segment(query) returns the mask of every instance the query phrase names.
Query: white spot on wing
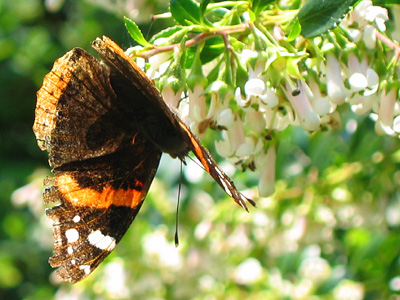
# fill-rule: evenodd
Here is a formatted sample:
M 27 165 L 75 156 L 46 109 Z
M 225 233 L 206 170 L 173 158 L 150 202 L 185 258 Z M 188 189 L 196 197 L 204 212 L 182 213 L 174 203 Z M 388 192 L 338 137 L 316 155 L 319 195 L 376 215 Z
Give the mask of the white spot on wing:
M 73 220 L 75 223 L 79 222 L 81 218 L 79 217 L 81 216 L 77 215 L 73 218 Z
M 73 249 L 72 246 L 69 246 L 67 249 L 68 254 L 72 254 L 73 253 Z
M 65 235 L 67 239 L 68 243 L 72 243 L 77 241 L 79 238 L 79 233 L 76 229 L 72 228 L 74 229 L 70 229 L 66 230 Z
M 112 251 L 115 248 L 116 244 L 115 239 L 112 237 L 103 235 L 100 230 L 97 230 L 88 235 L 88 239 L 89 243 L 94 246 L 102 250 Z
M 217 167 L 215 169 L 217 172 L 219 176 L 220 181 L 223 186 L 225 191 L 228 195 L 232 197 L 233 196 L 230 189 L 231 188 L 226 181 L 226 179 L 223 172 Z
M 90 272 L 90 265 L 83 265 L 79 266 L 79 269 L 84 270 L 85 274 L 89 274 Z

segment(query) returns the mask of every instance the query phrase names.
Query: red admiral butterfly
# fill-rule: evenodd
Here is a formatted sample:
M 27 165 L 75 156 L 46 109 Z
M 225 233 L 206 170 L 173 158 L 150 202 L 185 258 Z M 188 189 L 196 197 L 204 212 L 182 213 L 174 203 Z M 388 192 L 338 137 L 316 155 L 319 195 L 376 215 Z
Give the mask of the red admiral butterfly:
M 55 176 L 45 180 L 44 203 L 56 204 L 45 213 L 53 220 L 54 254 L 49 260 L 52 267 L 59 267 L 57 273 L 63 281 L 77 282 L 88 276 L 116 246 L 138 213 L 156 172 L 162 151 L 183 160 L 189 151 L 193 152 L 218 184 L 241 206 L 247 210 L 245 202 L 254 203 L 239 192 L 230 178 L 218 167 L 215 161 L 190 130 L 166 104 L 154 84 L 124 51 L 108 37 L 94 40 L 92 47 L 102 56 L 103 64 L 83 49 L 75 48 L 56 61 L 51 71 L 44 79 L 43 85 L 37 94 L 37 103 L 33 128 L 39 147 L 49 152 L 49 163 Z

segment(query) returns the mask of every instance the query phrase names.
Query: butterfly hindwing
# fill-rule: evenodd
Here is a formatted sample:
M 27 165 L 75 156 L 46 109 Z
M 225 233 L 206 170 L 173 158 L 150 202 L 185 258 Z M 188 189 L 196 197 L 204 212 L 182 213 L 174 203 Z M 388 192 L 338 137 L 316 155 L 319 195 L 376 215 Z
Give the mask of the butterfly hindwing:
M 137 214 L 143 202 L 158 165 L 160 153 L 147 151 L 135 144 L 129 147 L 101 157 L 68 164 L 61 167 L 55 171 L 56 176 L 50 180 L 52 184 L 45 192 L 44 198 L 47 203 L 57 200 L 62 204 L 48 210 L 47 214 L 54 221 L 53 230 L 55 242 L 54 254 L 50 261 L 52 267 L 61 267 L 57 272 L 62 279 L 72 282 L 77 282 L 91 273 L 97 266 L 115 247 L 122 237 Z

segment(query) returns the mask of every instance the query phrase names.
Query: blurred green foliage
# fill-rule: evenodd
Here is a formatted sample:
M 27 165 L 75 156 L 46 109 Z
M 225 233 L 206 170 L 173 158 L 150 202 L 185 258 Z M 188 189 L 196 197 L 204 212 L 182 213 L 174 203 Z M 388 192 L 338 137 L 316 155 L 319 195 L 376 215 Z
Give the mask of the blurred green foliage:
M 111 36 L 122 45 L 130 46 L 130 42 L 124 28 L 123 12 L 107 10 L 99 3 L 87 1 L 60 1 L 61 8 L 51 11 L 47 5 L 58 1 L 21 0 L 11 1 L 0 0 L 0 176 L 0 299 L 49 299 L 58 288 L 49 284 L 48 276 L 51 271 L 47 261 L 52 249 L 48 247 L 40 247 L 37 243 L 37 239 L 51 240 L 51 231 L 40 232 L 33 226 L 40 221 L 29 208 L 15 209 L 10 200 L 13 191 L 40 176 L 37 186 L 41 188 L 41 180 L 45 176 L 42 172 L 34 173 L 37 168 L 47 168 L 47 155 L 38 149 L 32 130 L 36 100 L 36 92 L 42 84 L 43 77 L 50 69 L 55 60 L 73 47 L 81 47 L 89 50 L 91 41 L 104 34 Z M 33 191 L 25 191 L 25 196 L 29 198 Z M 44 208 L 40 207 L 40 214 L 44 214 Z
M 281 135 L 277 165 L 277 191 L 273 198 L 258 200 L 258 208 L 246 213 L 225 196 L 207 175 L 198 182 L 189 181 L 191 169 L 184 171 L 179 233 L 181 244 L 177 250 L 173 245 L 176 192 L 180 180 L 179 163 L 164 159 L 140 215 L 114 252 L 87 280 L 73 286 L 57 283 L 47 261 L 52 249 L 52 234 L 41 200 L 41 181 L 49 173 L 45 154 L 38 149 L 31 128 L 33 122 L 36 92 L 55 59 L 77 45 L 90 51 L 90 42 L 98 36 L 107 35 L 126 48 L 131 42 L 124 28 L 121 10 L 106 10 L 105 1 L 65 1 L 57 11 L 49 12 L 42 1 L 0 0 L 0 280 L 0 299 L 150 299 L 311 299 L 306 295 L 314 295 L 312 299 L 362 299 L 399 299 L 400 207 L 400 161 L 399 140 L 378 136 L 368 118 L 362 118 L 343 112 L 343 128 L 337 131 L 317 133 L 311 136 L 298 129 L 288 129 Z M 258 184 L 255 174 L 237 174 L 233 177 L 241 188 Z M 148 25 L 142 24 L 141 29 L 146 33 Z

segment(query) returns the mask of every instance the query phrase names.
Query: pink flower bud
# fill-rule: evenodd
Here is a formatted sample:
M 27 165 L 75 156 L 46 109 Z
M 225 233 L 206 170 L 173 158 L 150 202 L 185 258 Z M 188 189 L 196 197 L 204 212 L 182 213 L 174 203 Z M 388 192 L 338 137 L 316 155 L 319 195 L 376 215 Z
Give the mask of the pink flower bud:
M 393 135 L 394 133 L 392 128 L 393 124 L 395 104 L 396 101 L 397 91 L 396 89 L 391 89 L 387 94 L 385 90 L 382 91 L 381 98 L 380 107 L 378 115 L 378 119 L 376 123 L 376 130 L 378 134 L 386 134 Z
M 276 147 L 271 145 L 268 149 L 266 154 L 262 153 L 256 157 L 255 161 L 256 167 L 259 173 L 259 181 L 258 188 L 260 196 L 265 197 L 271 196 L 275 191 L 275 177 L 276 155 Z
M 337 58 L 330 52 L 327 56 L 326 70 L 327 84 L 327 91 L 329 99 L 334 103 L 338 105 L 343 104 L 346 96 L 346 92 L 344 84 L 341 73 L 341 69 L 340 64 Z
M 318 130 L 321 122 L 319 117 L 317 113 L 313 109 L 309 101 L 305 92 L 302 88 L 299 89 L 299 93 L 294 93 L 294 91 L 287 83 L 287 89 L 285 93 L 294 110 L 296 114 L 296 118 L 300 123 L 303 128 L 308 131 L 314 131 Z

